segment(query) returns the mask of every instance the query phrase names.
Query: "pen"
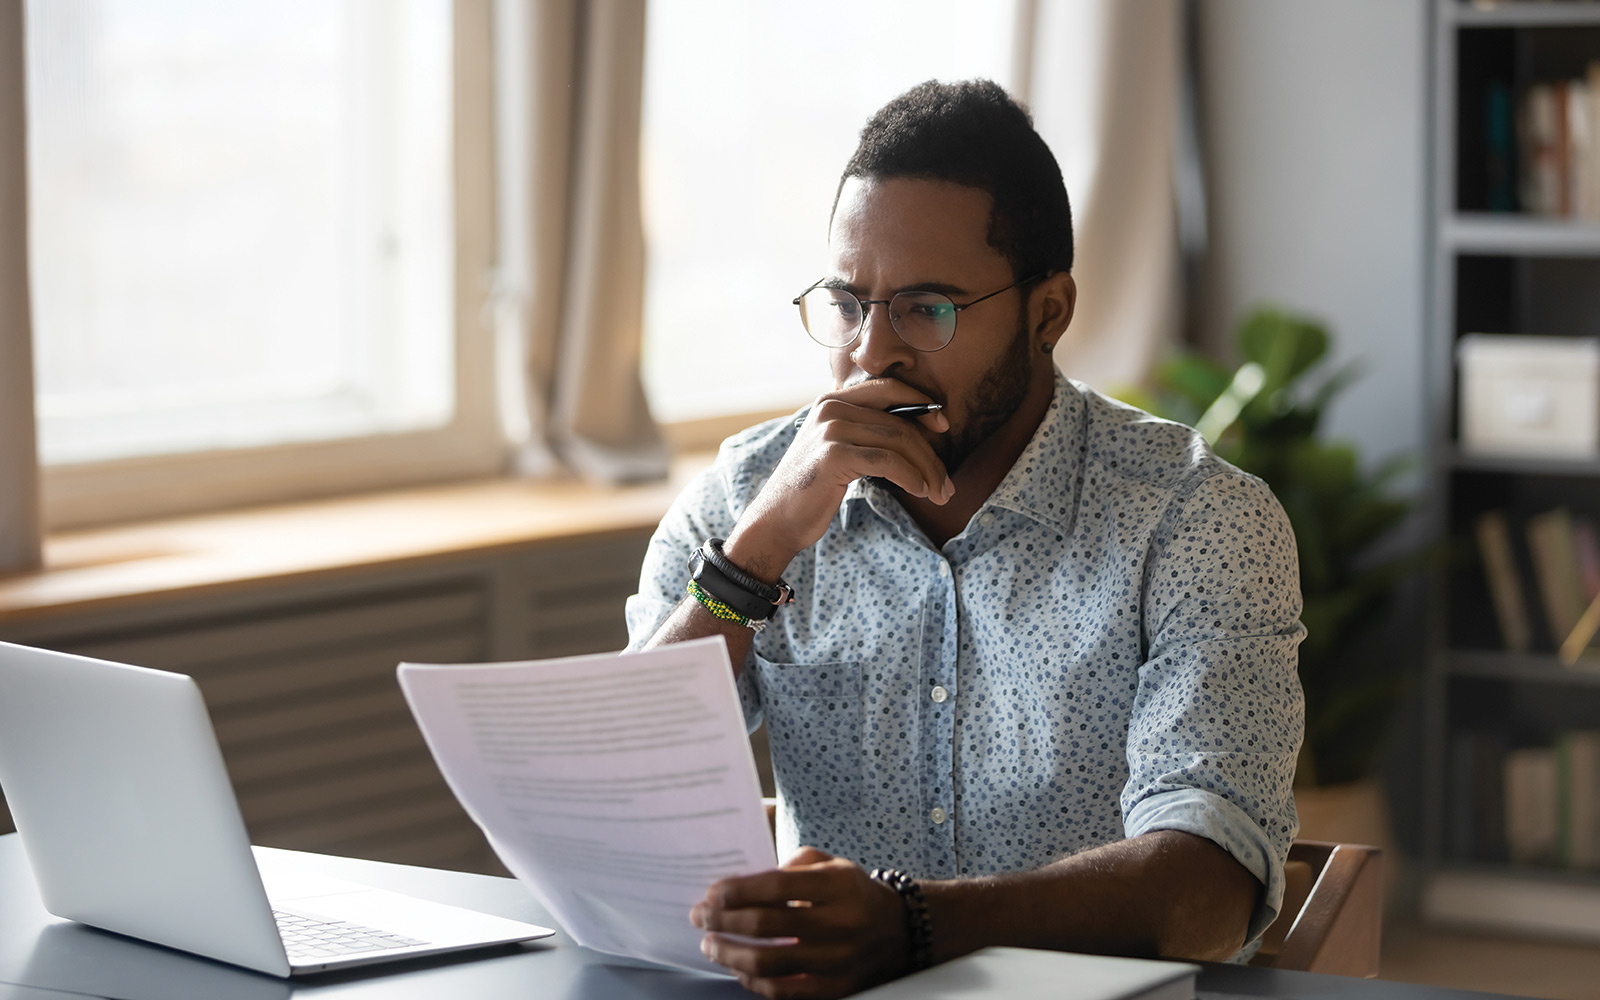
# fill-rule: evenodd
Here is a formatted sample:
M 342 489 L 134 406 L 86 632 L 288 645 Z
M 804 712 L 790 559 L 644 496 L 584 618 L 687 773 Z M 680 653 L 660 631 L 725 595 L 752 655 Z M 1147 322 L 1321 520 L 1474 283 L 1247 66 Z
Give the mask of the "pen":
M 936 404 L 915 404 L 898 406 L 887 408 L 884 412 L 890 415 L 900 416 L 909 418 L 942 411 L 943 405 Z M 798 428 L 804 424 L 807 414 L 802 414 L 795 419 L 794 426 Z

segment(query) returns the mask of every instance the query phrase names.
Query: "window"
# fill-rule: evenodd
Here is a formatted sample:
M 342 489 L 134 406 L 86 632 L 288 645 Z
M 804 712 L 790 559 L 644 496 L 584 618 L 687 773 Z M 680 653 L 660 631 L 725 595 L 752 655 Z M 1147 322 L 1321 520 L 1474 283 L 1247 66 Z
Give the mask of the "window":
M 806 337 L 790 300 L 825 271 L 827 223 L 839 175 L 868 116 L 889 99 L 923 80 L 989 77 L 1007 86 L 1012 69 L 1017 6 L 976 0 L 925 0 L 914 5 L 830 1 L 799 4 L 768 0 L 701 0 L 652 3 L 649 8 L 643 134 L 644 209 L 649 258 L 646 293 L 644 372 L 653 411 L 664 422 L 793 408 L 829 386 L 825 352 Z
M 487 121 L 455 121 L 464 78 L 486 104 L 487 73 L 458 72 L 462 46 L 487 45 L 487 3 L 443 0 L 145 0 L 29 0 L 27 7 L 30 233 L 38 425 L 50 520 L 59 524 L 174 509 L 174 493 L 202 506 L 493 470 L 500 457 L 476 303 L 457 302 L 487 267 L 487 226 L 462 223 L 458 168 L 488 170 Z

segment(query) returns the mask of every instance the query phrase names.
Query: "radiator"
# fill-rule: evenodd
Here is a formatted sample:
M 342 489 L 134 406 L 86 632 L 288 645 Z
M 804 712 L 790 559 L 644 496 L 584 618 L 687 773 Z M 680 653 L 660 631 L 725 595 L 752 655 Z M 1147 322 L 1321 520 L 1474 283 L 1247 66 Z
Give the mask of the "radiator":
M 174 617 L 174 605 L 150 608 L 149 618 L 41 635 L 5 635 L 20 642 L 193 675 L 204 694 L 252 842 L 269 846 L 478 872 L 504 873 L 487 845 L 439 776 L 394 680 L 400 660 L 442 663 L 568 655 L 618 649 L 626 642 L 622 603 L 635 590 L 647 533 L 550 544 L 394 582 L 391 574 L 358 574 L 310 601 L 287 588 L 272 588 L 257 600 L 232 600 L 225 611 Z M 0 831 L 11 829 L 0 801 Z

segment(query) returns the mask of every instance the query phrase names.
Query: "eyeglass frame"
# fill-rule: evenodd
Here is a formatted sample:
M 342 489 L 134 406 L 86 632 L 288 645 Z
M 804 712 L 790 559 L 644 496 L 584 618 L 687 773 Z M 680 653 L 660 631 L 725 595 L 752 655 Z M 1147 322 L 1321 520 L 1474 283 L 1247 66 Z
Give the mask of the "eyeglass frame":
M 870 313 L 871 306 L 881 304 L 888 306 L 900 295 L 915 293 L 923 290 L 913 289 L 896 293 L 888 299 L 880 300 L 862 299 L 846 288 L 834 286 L 832 290 L 841 291 L 855 299 L 861 308 L 861 317 L 854 337 L 840 345 L 824 344 L 811 334 L 809 327 L 803 320 L 801 325 L 806 329 L 809 339 L 830 350 L 847 348 L 858 341 Z M 960 313 L 973 306 L 1018 287 L 1047 277 L 1050 271 L 1042 271 L 963 304 L 956 304 L 947 294 L 940 292 L 926 293 L 941 295 L 950 301 L 958 322 Z M 890 316 L 891 327 L 905 345 L 921 353 L 935 353 L 947 347 L 954 339 L 956 327 L 952 327 L 950 338 L 935 349 L 922 349 L 904 339 L 891 311 Z M 809 286 L 793 299 L 791 304 L 798 308 L 806 295 L 824 285 L 829 279 L 823 277 Z

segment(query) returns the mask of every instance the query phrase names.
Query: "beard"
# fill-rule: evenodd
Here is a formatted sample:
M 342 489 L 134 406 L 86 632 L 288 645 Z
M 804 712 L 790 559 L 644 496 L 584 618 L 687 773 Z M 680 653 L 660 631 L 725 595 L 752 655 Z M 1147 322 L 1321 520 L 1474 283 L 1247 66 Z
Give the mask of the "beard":
M 948 474 L 954 474 L 961 464 L 1015 414 L 1026 397 L 1030 379 L 1030 354 L 1026 309 L 1019 311 L 1015 334 L 1008 349 L 983 376 L 965 400 L 968 420 L 932 443 Z

